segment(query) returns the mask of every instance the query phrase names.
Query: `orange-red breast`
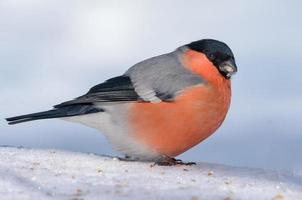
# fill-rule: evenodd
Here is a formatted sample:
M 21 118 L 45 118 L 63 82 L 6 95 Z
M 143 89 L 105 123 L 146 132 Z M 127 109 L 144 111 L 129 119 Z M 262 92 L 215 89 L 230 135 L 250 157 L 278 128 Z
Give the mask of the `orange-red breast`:
M 52 118 L 61 118 L 69 121 L 81 123 L 100 130 L 104 133 L 116 149 L 133 158 L 144 160 L 164 161 L 183 153 L 209 136 L 222 124 L 229 108 L 231 97 L 231 87 L 230 78 L 237 70 L 233 53 L 225 43 L 210 39 L 203 39 L 180 47 L 172 52 L 145 60 L 131 67 L 125 74 L 108 80 L 90 89 L 88 93 L 73 100 L 56 105 L 53 110 L 9 118 L 6 118 L 10 125 L 28 121 Z

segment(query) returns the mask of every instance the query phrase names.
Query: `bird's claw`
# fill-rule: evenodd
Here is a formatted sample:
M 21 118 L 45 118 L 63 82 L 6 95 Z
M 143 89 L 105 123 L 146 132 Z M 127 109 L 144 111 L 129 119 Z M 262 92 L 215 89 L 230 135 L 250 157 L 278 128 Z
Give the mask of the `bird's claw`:
M 173 158 L 166 156 L 165 156 L 161 158 L 156 161 L 152 166 L 158 165 L 159 166 L 168 166 L 183 165 L 187 166 L 196 165 L 196 163 L 194 162 L 183 162 L 182 160 Z

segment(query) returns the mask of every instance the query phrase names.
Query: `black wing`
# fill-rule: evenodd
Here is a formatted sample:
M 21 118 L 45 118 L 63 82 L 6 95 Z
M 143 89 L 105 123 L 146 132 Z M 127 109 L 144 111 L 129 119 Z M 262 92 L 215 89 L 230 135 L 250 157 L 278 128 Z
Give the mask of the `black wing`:
M 75 116 L 95 113 L 99 112 L 103 112 L 105 111 L 101 108 L 94 106 L 94 103 L 99 102 L 107 102 L 130 101 L 137 101 L 140 99 L 138 95 L 135 91 L 131 81 L 128 76 L 121 76 L 110 79 L 103 83 L 95 86 L 89 90 L 87 94 L 70 101 L 65 102 L 55 106 L 52 110 L 35 113 L 13 117 L 5 119 L 11 124 L 16 124 L 29 121 L 44 119 L 71 117 Z
M 58 108 L 64 107 L 68 105 L 83 104 L 92 104 L 98 102 L 109 102 L 132 101 L 137 101 L 141 99 L 135 91 L 130 78 L 127 76 L 117 76 L 119 77 L 112 78 L 106 81 L 91 88 L 88 92 L 88 93 L 73 100 L 62 103 L 55 106 L 53 107 Z

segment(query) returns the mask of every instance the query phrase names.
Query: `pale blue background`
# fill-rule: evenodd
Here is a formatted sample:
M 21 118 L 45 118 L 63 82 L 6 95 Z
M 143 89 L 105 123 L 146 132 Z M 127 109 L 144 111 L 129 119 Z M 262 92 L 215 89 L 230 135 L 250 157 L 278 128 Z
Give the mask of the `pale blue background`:
M 102 154 L 116 155 L 102 135 L 95 130 L 79 125 L 57 120 L 48 120 L 12 126 L 7 125 L 3 118 L 21 114 L 49 109 L 53 105 L 80 95 L 87 91 L 90 87 L 114 76 L 120 75 L 129 67 L 142 59 L 168 52 L 183 44 L 203 38 L 215 38 L 226 42 L 234 50 L 239 71 L 233 81 L 233 98 L 231 109 L 223 126 L 206 141 L 181 156 L 185 160 L 211 162 L 234 165 L 288 170 L 296 172 L 302 171 L 302 97 L 301 80 L 302 63 L 301 59 L 302 51 L 301 1 L 278 1 L 274 0 L 234 1 L 171 0 L 143 1 L 55 0 L 0 0 L 0 145 L 9 145 L 39 148 L 53 148 Z

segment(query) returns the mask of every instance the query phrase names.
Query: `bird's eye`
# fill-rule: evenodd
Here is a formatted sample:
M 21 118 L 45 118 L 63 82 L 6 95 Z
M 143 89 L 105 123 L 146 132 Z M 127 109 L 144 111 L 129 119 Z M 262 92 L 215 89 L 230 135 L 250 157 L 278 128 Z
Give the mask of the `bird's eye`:
M 209 53 L 209 58 L 212 60 L 216 59 L 215 58 L 215 56 L 212 52 L 210 55 Z

